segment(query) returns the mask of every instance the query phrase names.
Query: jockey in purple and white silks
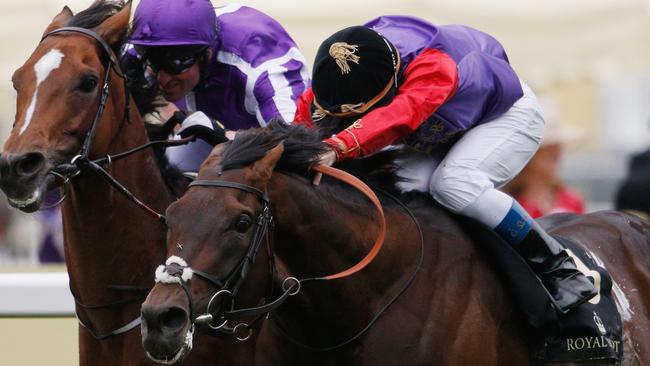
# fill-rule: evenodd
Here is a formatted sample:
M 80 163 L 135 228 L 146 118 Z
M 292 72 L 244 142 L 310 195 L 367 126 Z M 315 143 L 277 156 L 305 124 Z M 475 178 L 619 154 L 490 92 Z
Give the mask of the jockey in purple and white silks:
M 331 148 L 319 158 L 321 163 L 330 165 L 337 161 L 371 154 L 392 144 L 402 144 L 428 154 L 441 144 L 453 144 L 437 167 L 432 165 L 433 157 L 428 156 L 403 162 L 402 177 L 412 178 L 416 175 L 424 176 L 424 187 L 436 201 L 453 212 L 476 219 L 492 229 L 518 251 L 542 281 L 558 311 L 565 313 L 596 295 L 594 284 L 577 268 L 576 264 L 560 243 L 552 237 L 511 197 L 497 189 L 515 176 L 525 165 L 539 147 L 544 129 L 544 118 L 535 94 L 517 75 L 510 65 L 502 45 L 488 34 L 461 25 L 437 26 L 419 18 L 400 16 L 381 16 L 362 26 L 349 27 L 335 33 L 323 42 L 318 50 L 313 68 L 312 85 L 300 98 L 295 123 L 339 126 L 342 120 L 348 127 L 325 140 Z
M 135 10 L 129 42 L 125 50 L 124 65 L 143 65 L 150 78 L 154 78 L 166 100 L 175 104 L 179 109 L 192 113 L 186 118 L 193 124 L 211 125 L 211 120 L 218 120 L 228 131 L 264 126 L 272 119 L 279 118 L 291 123 L 296 110 L 296 100 L 309 85 L 309 72 L 304 58 L 291 37 L 279 23 L 265 14 L 252 8 L 235 4 L 216 7 L 208 0 L 141 0 Z M 170 162 L 185 171 L 195 171 L 212 147 L 199 140 L 189 146 L 169 148 L 167 154 Z

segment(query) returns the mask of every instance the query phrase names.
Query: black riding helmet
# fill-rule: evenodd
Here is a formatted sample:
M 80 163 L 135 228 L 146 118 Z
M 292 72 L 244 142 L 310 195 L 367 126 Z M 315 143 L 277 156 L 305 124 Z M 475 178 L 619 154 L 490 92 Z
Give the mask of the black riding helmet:
M 364 113 L 386 95 L 396 83 L 395 78 L 400 65 L 399 55 L 396 49 L 388 40 L 372 29 L 364 26 L 353 26 L 337 32 L 325 40 L 318 49 L 314 64 L 312 79 L 312 88 L 315 97 L 314 101 L 316 113 L 338 117 L 345 117 Z

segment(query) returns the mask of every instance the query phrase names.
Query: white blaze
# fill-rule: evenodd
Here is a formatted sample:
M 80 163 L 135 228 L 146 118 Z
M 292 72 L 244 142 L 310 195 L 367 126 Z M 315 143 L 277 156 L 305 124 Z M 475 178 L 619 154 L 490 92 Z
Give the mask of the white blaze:
M 34 67 L 34 71 L 36 75 L 36 85 L 32 99 L 26 113 L 24 122 L 19 132 L 19 135 L 23 133 L 31 122 L 32 116 L 35 109 L 39 85 L 48 77 L 51 72 L 59 67 L 64 56 L 62 52 L 57 49 L 52 49 L 37 62 Z

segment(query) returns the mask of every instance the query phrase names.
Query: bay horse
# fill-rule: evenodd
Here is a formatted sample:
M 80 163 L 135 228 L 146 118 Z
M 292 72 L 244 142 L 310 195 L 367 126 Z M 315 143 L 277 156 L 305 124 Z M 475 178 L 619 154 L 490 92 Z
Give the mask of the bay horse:
M 216 147 L 202 165 L 197 178 L 181 198 L 168 207 L 167 261 L 156 270 L 156 284 L 142 305 L 144 347 L 162 354 L 175 352 L 196 323 L 219 327 L 222 319 L 234 318 L 238 311 L 247 318 L 237 332 L 240 338 L 257 331 L 255 365 L 525 365 L 530 362 L 527 329 L 502 278 L 477 249 L 482 243 L 472 241 L 450 214 L 422 193 L 401 196 L 414 218 L 400 205 L 384 198 L 385 243 L 371 264 L 353 275 L 329 281 L 320 278 L 354 265 L 367 254 L 381 230 L 381 217 L 364 196 L 348 186 L 326 176 L 316 188 L 308 172 L 323 147 L 320 140 L 302 127 L 273 125 L 269 128 L 239 132 L 233 141 Z M 624 318 L 625 365 L 638 365 L 650 363 L 650 224 L 621 212 L 603 212 L 554 220 L 552 232 L 570 237 L 600 257 L 616 280 L 622 282 L 629 317 Z M 371 157 L 349 162 L 351 170 L 376 165 Z M 253 310 L 241 308 L 257 304 L 266 314 L 259 323 Z M 296 279 L 318 277 L 321 281 L 301 281 L 299 288 Z M 268 296 L 269 282 L 275 290 L 275 296 Z
M 64 179 L 69 187 L 62 205 L 66 262 L 72 292 L 77 302 L 76 313 L 81 325 L 78 330 L 80 365 L 151 365 L 142 348 L 139 331 L 140 305 L 152 283 L 150 273 L 164 257 L 165 226 L 118 193 L 98 175 L 83 169 L 77 177 L 56 171 L 61 167 L 74 165 L 69 163 L 75 155 L 86 153 L 88 160 L 113 155 L 149 142 L 141 116 L 135 108 L 128 109 L 131 101 L 115 55 L 127 31 L 130 6 L 108 1 L 99 1 L 75 16 L 67 6 L 56 16 L 43 33 L 43 38 L 26 62 L 14 74 L 12 80 L 17 93 L 17 107 L 14 125 L 0 157 L 0 185 L 10 204 L 26 212 L 32 212 L 40 208 L 46 192 L 61 186 Z M 154 153 L 150 150 L 144 150 L 108 165 L 107 172 L 155 211 L 162 212 L 177 196 L 165 182 Z M 187 365 L 247 365 L 250 358 L 250 345 L 226 346 L 230 339 L 207 338 L 199 342 L 197 355 L 187 360 Z M 226 350 L 219 353 L 212 351 L 216 347 Z

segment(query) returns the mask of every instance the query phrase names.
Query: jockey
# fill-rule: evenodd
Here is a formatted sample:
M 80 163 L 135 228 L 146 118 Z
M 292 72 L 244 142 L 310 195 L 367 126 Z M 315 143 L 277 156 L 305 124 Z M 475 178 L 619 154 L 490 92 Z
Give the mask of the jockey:
M 187 112 L 186 124 L 215 129 L 218 125 L 211 122 L 217 119 L 224 128 L 234 130 L 263 126 L 276 117 L 291 122 L 296 110 L 296 100 L 309 85 L 309 74 L 304 57 L 293 40 L 280 24 L 265 14 L 252 8 L 234 4 L 214 8 L 210 0 L 141 0 L 135 10 L 131 32 L 122 63 L 128 75 L 129 70 L 147 74 L 147 78 L 155 81 L 166 100 L 173 103 L 161 111 L 158 123 L 164 123 L 178 108 Z M 212 148 L 201 140 L 189 145 L 167 149 L 167 155 L 171 163 L 183 170 L 195 170 Z
M 436 201 L 453 212 L 473 218 L 490 227 L 517 250 L 542 280 L 557 310 L 563 314 L 596 295 L 594 284 L 582 273 L 560 243 L 546 233 L 514 199 L 496 189 L 518 173 L 539 147 L 544 127 L 542 112 L 534 93 L 514 72 L 500 43 L 489 35 L 468 27 L 455 25 L 435 26 L 421 19 L 403 16 L 381 16 L 364 25 L 345 28 L 326 39 L 319 47 L 313 68 L 312 85 L 300 98 L 295 121 L 311 126 L 321 120 L 321 127 L 348 118 L 348 127 L 325 140 L 332 149 L 319 157 L 321 163 L 330 165 L 338 161 L 369 155 L 391 144 L 402 144 L 424 152 L 431 152 L 438 144 L 455 141 L 440 163 L 427 177 L 427 189 Z M 413 161 L 413 167 L 422 162 Z

